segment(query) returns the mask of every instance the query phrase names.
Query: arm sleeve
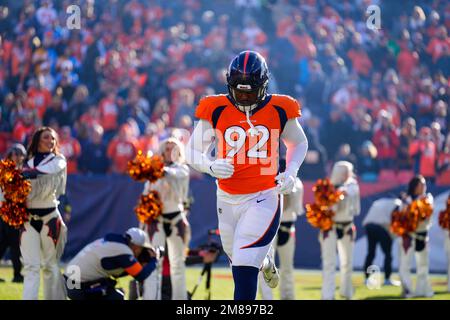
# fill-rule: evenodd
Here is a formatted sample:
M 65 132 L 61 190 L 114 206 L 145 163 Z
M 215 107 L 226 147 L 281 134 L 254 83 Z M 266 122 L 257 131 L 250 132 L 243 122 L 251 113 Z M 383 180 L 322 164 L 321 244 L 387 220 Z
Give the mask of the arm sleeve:
M 346 203 L 345 204 L 350 212 L 351 216 L 356 216 L 360 214 L 361 207 L 360 204 L 360 194 L 359 187 L 356 181 L 357 180 L 354 180 L 339 187 L 338 190 L 343 191 L 345 192 L 345 196 L 341 203 L 341 202 L 336 205 L 342 204 Z
M 208 157 L 207 152 L 212 143 L 215 134 L 211 124 L 204 120 L 200 120 L 197 124 L 193 131 L 188 143 L 186 147 L 186 159 L 188 164 L 196 170 L 201 172 L 210 173 L 210 166 L 212 165 L 213 161 Z
M 46 174 L 55 174 L 65 169 L 67 165 L 67 162 L 64 156 L 58 155 L 50 161 L 41 165 L 38 165 L 36 168 L 39 173 Z
M 37 169 L 33 168 L 31 169 L 25 169 L 22 171 L 22 175 L 24 178 L 29 180 L 36 179 L 39 174 L 45 174 L 43 173 L 38 171 Z
M 175 178 L 180 179 L 185 178 L 189 176 L 189 167 L 188 169 L 187 165 L 180 165 L 182 166 L 170 167 L 166 167 L 164 168 L 165 174 L 166 174 Z
M 40 175 L 54 175 L 59 173 L 64 170 L 66 170 L 67 164 L 65 157 L 61 155 L 57 155 L 50 161 L 46 163 L 41 164 L 34 168 L 27 168 L 23 169 L 22 174 L 23 177 L 30 180 L 35 179 Z M 63 188 L 64 190 L 58 190 L 58 196 L 65 193 L 66 175 L 64 175 L 63 184 L 60 189 Z
M 296 212 L 298 216 L 303 215 L 305 212 L 303 204 L 304 196 L 304 187 L 302 182 L 297 178 L 296 186 L 298 194 L 298 200 L 296 203 Z
M 110 259 L 109 263 L 115 263 L 119 266 L 124 269 L 125 272 L 135 278 L 136 280 L 141 281 L 145 280 L 151 273 L 155 269 L 156 265 L 156 258 L 151 258 L 149 262 L 144 266 L 133 256 L 129 255 L 121 255 L 123 256 L 118 256 Z
M 308 142 L 305 134 L 302 128 L 298 122 L 296 118 L 288 120 L 281 136 L 281 138 L 286 146 L 287 149 L 286 154 L 286 172 L 295 177 L 296 177 L 299 168 L 305 159 L 308 148 Z

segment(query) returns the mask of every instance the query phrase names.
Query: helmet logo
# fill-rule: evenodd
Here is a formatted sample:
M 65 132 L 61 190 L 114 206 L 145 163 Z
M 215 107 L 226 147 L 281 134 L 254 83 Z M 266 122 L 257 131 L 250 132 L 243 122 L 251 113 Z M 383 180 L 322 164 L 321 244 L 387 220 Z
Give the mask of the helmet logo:
M 251 85 L 239 84 L 237 85 L 237 89 L 241 89 L 250 90 L 252 89 Z

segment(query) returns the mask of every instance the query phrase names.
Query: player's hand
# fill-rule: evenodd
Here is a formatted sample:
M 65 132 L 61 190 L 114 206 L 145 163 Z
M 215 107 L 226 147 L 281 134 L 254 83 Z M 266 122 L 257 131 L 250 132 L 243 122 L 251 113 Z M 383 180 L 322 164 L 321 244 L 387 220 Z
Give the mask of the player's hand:
M 279 174 L 275 177 L 275 181 L 276 179 L 278 185 L 277 188 L 278 193 L 283 194 L 288 194 L 292 192 L 294 188 L 295 184 L 295 177 L 292 176 L 285 172 Z
M 209 174 L 214 177 L 221 179 L 224 179 L 229 178 L 233 175 L 234 171 L 234 167 L 231 163 L 230 164 L 231 160 L 225 159 L 216 159 L 212 164 L 209 169 Z

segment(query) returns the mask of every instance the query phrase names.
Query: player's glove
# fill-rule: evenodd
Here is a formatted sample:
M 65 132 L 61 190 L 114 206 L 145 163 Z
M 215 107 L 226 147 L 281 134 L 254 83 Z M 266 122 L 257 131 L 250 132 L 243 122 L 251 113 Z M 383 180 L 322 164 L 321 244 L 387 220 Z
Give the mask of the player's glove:
M 294 188 L 295 184 L 295 177 L 291 175 L 286 172 L 282 172 L 275 177 L 275 181 L 276 180 L 278 185 L 277 188 L 278 193 L 283 194 L 288 194 L 292 192 Z
M 209 168 L 209 172 L 208 173 L 212 176 L 220 179 L 224 179 L 229 178 L 233 175 L 234 171 L 234 167 L 230 162 L 230 160 L 226 159 L 215 159 Z

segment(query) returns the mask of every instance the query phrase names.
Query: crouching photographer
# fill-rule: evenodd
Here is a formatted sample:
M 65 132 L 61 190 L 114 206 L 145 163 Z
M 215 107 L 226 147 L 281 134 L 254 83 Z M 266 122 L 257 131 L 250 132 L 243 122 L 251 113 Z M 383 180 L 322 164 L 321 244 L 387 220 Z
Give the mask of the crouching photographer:
M 205 275 L 207 280 L 206 287 L 209 293 L 211 274 L 211 267 L 214 262 L 216 262 L 223 251 L 219 243 L 215 242 L 210 238 L 214 235 L 217 235 L 218 230 L 214 229 L 208 231 L 208 242 L 198 247 L 189 249 L 186 256 L 185 262 L 186 266 L 201 264 L 204 266 L 199 279 L 199 283 L 197 283 L 192 291 L 188 291 L 187 294 L 188 299 L 191 299 L 197 288 Z M 172 291 L 170 271 L 170 263 L 166 253 L 162 247 L 155 248 L 163 260 L 162 267 L 161 295 L 161 300 L 171 300 L 172 295 Z M 129 287 L 129 300 L 136 300 L 143 296 L 143 282 L 135 280 L 130 282 Z M 146 255 L 141 255 L 144 260 Z M 141 258 L 140 256 L 138 260 L 142 259 Z
M 103 238 L 97 240 L 89 244 L 69 262 L 64 273 L 65 281 L 68 297 L 73 300 L 124 300 L 124 295 L 123 291 L 115 287 L 117 282 L 117 278 L 130 275 L 138 281 L 143 281 L 154 271 L 157 261 L 163 253 L 163 250 L 153 248 L 149 240 L 147 233 L 137 228 L 130 228 L 123 234 L 108 234 Z

